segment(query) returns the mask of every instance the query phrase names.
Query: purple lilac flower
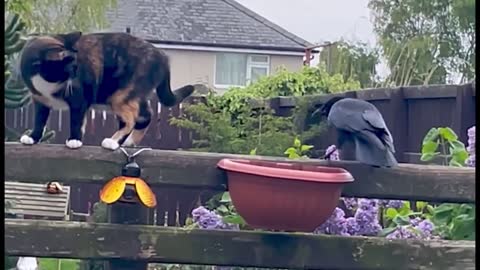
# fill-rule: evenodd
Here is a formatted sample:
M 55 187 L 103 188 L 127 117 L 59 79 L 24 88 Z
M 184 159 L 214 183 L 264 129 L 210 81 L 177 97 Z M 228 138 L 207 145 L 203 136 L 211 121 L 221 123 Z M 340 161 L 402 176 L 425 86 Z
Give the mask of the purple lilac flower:
M 378 201 L 373 199 L 359 199 L 359 206 L 354 216 L 357 223 L 358 229 L 357 235 L 372 236 L 376 235 L 383 229 L 379 222 L 378 217 L 379 212 Z
M 416 217 L 412 219 L 410 219 L 410 224 L 415 227 L 419 225 L 422 220 L 420 217 Z
M 467 150 L 469 154 L 469 156 L 466 161 L 466 165 L 470 167 L 475 167 L 475 138 L 476 134 L 475 129 L 475 125 L 467 130 L 468 139 L 468 143 Z
M 410 220 L 411 225 L 406 225 L 395 228 L 397 229 L 385 237 L 391 239 L 420 239 L 425 240 L 432 239 L 436 239 L 439 237 L 432 234 L 434 229 L 434 225 L 431 221 L 426 219 L 422 220 L 422 219 L 418 217 Z
M 407 225 L 405 226 L 400 226 L 396 228 L 396 230 L 386 236 L 387 239 L 419 239 L 419 233 L 411 226 Z
M 426 219 L 422 221 L 415 227 L 419 231 L 423 239 L 430 239 L 432 235 L 432 233 L 435 227 L 433 223 L 429 220 Z
M 339 160 L 339 153 L 335 145 L 331 145 L 326 149 L 325 154 L 330 153 L 332 151 L 334 152 L 330 155 L 329 160 Z
M 314 231 L 314 233 L 334 234 L 337 235 L 349 235 L 345 226 L 344 227 L 345 219 L 345 215 L 344 211 L 340 208 L 336 207 L 333 213 L 330 217 L 330 218 Z
M 344 225 L 347 233 L 350 235 L 358 235 L 360 229 L 355 218 L 356 217 L 348 217 L 345 221 Z
M 192 211 L 192 218 L 194 222 L 198 224 L 200 228 L 205 229 L 219 229 L 238 230 L 239 226 L 236 224 L 232 224 L 224 223 L 221 216 L 217 214 L 213 211 L 210 211 L 204 207 L 200 206 Z
M 386 208 L 390 208 L 399 209 L 404 206 L 404 201 L 400 200 L 382 200 L 380 203 L 380 205 Z

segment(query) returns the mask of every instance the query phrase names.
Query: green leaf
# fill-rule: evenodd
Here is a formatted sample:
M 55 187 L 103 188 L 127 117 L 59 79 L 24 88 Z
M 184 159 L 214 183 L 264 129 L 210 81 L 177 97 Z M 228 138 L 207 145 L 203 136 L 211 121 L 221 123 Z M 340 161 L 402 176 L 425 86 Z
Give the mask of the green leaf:
M 436 153 L 428 153 L 422 154 L 420 160 L 425 162 L 428 161 L 432 160 L 434 158 L 440 154 L 439 152 L 434 152 Z
M 296 154 L 296 149 L 292 147 L 291 147 L 287 149 L 286 149 L 284 153 L 285 154 L 289 155 L 294 154 Z
M 388 208 L 385 213 L 385 216 L 389 219 L 393 220 L 398 214 L 397 210 L 393 208 Z
M 236 214 L 237 215 L 230 215 L 223 217 L 223 221 L 227 223 L 243 225 L 247 224 L 246 223 L 245 221 L 240 215 Z
M 221 203 L 229 203 L 231 202 L 231 198 L 229 192 L 224 192 L 222 195 L 221 199 L 220 200 Z
M 301 148 L 301 152 L 304 152 L 309 150 L 313 148 L 315 146 L 311 145 L 302 145 Z
M 453 151 L 458 150 L 465 150 L 465 145 L 460 141 L 456 140 L 455 141 L 451 141 L 447 142 L 451 145 L 450 146 L 455 150 Z
M 452 222 L 453 224 L 450 234 L 451 234 L 452 240 L 475 240 L 475 218 L 473 218 L 465 214 L 463 214 L 454 218 Z
M 221 205 L 215 209 L 222 214 L 225 214 L 229 212 L 229 209 L 224 205 Z
M 421 148 L 422 157 L 425 154 L 432 154 L 437 150 L 439 143 L 436 141 L 428 141 L 422 145 L 422 150 Z
M 378 236 L 383 237 L 384 237 L 393 232 L 398 228 L 396 227 L 388 227 L 390 228 L 385 228 L 382 230 L 380 232 Z
M 398 216 L 394 217 L 392 221 L 396 224 L 400 226 L 409 225 L 410 223 L 410 218 L 406 217 L 407 216 L 397 215 Z
M 301 146 L 301 141 L 297 138 L 295 138 L 294 142 L 293 147 L 298 148 L 302 147 Z
M 423 211 L 423 210 L 428 204 L 427 202 L 417 201 L 416 203 L 416 207 L 419 211 Z
M 432 215 L 434 214 L 434 207 L 432 205 L 428 204 L 426 207 L 428 213 Z
M 449 163 L 449 166 L 456 167 L 463 167 L 463 165 L 454 159 L 451 159 Z
M 436 128 L 431 128 L 427 133 L 424 138 L 422 144 L 422 145 L 430 141 L 436 141 L 439 135 L 439 130 Z
M 251 150 L 249 154 L 250 155 L 256 155 L 257 149 L 258 148 L 255 148 Z
M 448 141 L 455 141 L 459 138 L 458 137 L 452 129 L 448 127 L 441 127 L 443 128 L 439 128 L 439 133 L 442 137 Z

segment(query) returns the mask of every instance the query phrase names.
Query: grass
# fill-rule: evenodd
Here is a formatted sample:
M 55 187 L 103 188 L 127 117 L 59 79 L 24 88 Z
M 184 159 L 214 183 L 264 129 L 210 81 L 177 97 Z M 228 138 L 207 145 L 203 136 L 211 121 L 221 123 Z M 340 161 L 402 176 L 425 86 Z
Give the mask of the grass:
M 58 262 L 57 264 L 58 259 L 50 258 L 39 258 L 39 268 L 43 270 L 57 270 Z M 61 259 L 61 265 L 59 270 L 79 270 L 79 264 L 80 260 L 68 259 Z

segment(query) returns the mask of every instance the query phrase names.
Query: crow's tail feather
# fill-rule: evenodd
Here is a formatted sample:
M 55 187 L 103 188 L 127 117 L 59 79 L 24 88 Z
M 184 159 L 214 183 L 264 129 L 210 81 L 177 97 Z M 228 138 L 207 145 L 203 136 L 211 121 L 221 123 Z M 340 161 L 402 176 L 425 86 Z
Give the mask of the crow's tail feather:
M 382 167 L 392 167 L 397 165 L 398 163 L 396 159 L 390 149 L 385 147 L 381 148 L 377 147 L 374 143 L 360 138 L 355 138 L 355 152 L 356 160 L 362 163 L 373 166 Z

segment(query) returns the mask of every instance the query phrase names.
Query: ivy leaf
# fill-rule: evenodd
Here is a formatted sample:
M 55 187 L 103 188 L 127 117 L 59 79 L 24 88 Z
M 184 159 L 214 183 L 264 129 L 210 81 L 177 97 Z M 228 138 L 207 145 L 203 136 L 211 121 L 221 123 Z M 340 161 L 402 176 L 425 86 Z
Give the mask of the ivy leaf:
M 432 154 L 437 150 L 439 143 L 436 141 L 426 141 L 422 146 L 421 154 Z
M 445 128 L 439 128 L 439 134 L 445 139 L 450 142 L 451 141 L 455 141 L 459 138 L 458 137 L 452 129 L 448 127 L 443 127 Z
M 428 142 L 432 141 L 436 141 L 439 135 L 439 130 L 436 128 L 431 128 L 427 133 L 424 138 L 422 144 L 422 145 Z

